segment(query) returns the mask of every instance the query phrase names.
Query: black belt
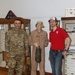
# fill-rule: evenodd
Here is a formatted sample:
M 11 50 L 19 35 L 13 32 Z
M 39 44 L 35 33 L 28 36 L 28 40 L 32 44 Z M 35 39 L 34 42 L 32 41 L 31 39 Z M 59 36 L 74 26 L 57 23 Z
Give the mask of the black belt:
M 63 52 L 63 50 L 55 50 L 51 49 L 52 51 L 57 52 Z

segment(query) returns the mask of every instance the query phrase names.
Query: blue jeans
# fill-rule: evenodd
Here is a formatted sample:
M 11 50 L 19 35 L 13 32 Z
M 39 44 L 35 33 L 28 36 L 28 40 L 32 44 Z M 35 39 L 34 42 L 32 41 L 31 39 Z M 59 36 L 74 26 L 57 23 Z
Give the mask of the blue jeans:
M 62 75 L 62 51 L 58 51 L 58 52 L 50 50 L 49 52 L 49 56 L 51 65 L 52 71 L 52 75 Z

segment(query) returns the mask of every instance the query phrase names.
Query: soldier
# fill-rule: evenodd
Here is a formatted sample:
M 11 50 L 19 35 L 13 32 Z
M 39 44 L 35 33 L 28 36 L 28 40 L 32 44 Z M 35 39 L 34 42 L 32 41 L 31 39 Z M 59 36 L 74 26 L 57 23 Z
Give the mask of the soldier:
M 48 44 L 48 39 L 47 32 L 46 32 L 43 30 L 42 29 L 44 26 L 42 21 L 38 21 L 36 24 L 36 29 L 32 31 L 30 36 L 29 39 L 29 44 L 32 45 L 33 48 L 32 51 L 31 66 L 31 75 L 36 75 L 37 65 L 38 67 L 38 62 L 36 62 L 35 57 L 36 59 L 36 55 L 40 55 L 38 54 L 36 54 L 36 47 L 37 49 L 40 45 L 41 51 L 41 62 L 39 62 L 40 71 L 40 75 L 45 75 L 45 48 Z M 39 59 L 40 59 L 40 58 L 39 57 Z
M 14 28 L 8 31 L 5 35 L 5 48 L 8 53 L 7 52 L 8 62 L 8 67 L 9 67 L 8 71 L 8 75 L 14 75 L 14 69 L 16 69 L 16 75 L 22 75 L 23 68 L 25 59 L 25 54 L 28 53 L 28 41 L 26 32 L 22 29 L 21 30 L 21 25 L 22 23 L 20 19 L 15 19 L 14 24 Z

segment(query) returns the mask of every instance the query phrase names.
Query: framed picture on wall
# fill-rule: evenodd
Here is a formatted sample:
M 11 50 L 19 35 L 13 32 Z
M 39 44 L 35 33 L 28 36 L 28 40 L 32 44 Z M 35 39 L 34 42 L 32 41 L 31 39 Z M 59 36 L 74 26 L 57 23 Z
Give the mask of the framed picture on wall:
M 66 23 L 65 26 L 65 30 L 68 32 L 75 32 L 75 23 Z
M 60 27 L 60 20 L 58 20 L 57 25 L 58 26 Z M 52 28 L 49 24 L 49 32 Z

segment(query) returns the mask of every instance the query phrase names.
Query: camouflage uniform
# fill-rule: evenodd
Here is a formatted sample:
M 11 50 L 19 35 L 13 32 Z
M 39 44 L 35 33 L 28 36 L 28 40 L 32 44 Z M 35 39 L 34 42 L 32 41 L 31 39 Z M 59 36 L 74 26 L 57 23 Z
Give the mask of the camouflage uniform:
M 26 32 L 24 30 L 20 29 L 18 30 L 12 29 L 8 31 L 5 35 L 6 35 L 5 38 L 5 47 L 7 52 L 9 52 L 10 56 L 9 60 L 8 61 L 8 66 L 9 68 L 8 75 L 14 75 L 14 70 L 16 67 L 16 75 L 22 75 L 23 67 L 24 63 L 25 59 L 24 61 L 25 57 L 24 54 L 25 56 L 25 50 L 28 50 L 28 38 Z

